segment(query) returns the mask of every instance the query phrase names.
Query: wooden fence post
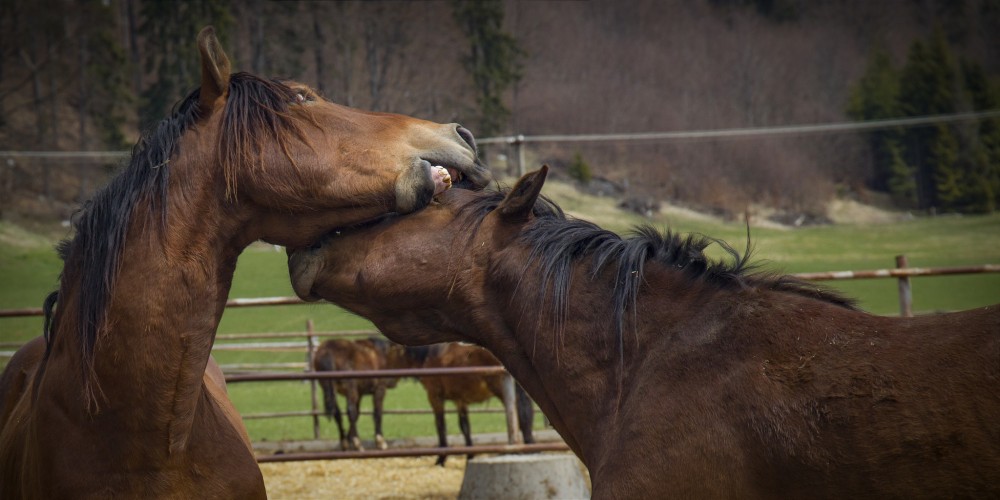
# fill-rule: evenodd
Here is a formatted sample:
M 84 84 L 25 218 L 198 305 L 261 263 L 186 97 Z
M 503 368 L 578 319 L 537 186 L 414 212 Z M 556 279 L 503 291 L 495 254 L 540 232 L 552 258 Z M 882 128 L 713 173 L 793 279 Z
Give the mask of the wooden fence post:
M 901 317 L 912 317 L 912 293 L 909 276 L 900 276 L 898 280 L 900 311 Z M 903 269 L 908 267 L 907 259 L 905 255 L 899 255 L 895 257 L 897 269 Z
M 513 159 L 507 161 L 517 161 L 517 167 L 516 174 L 518 178 L 522 177 L 525 173 L 524 142 L 524 136 L 520 134 L 516 136 L 512 136 L 508 138 L 508 144 L 513 147 L 514 150 Z M 508 166 L 508 173 L 510 170 Z
M 316 389 L 317 379 L 309 379 L 310 386 L 311 402 L 313 425 L 314 438 L 320 440 L 320 419 L 317 411 L 318 409 Z M 306 323 L 307 335 L 306 372 L 314 372 L 312 360 L 315 349 L 314 324 L 310 318 Z
M 520 433 L 517 409 L 517 399 L 515 389 L 515 382 L 512 376 L 508 373 L 503 376 L 502 388 L 503 400 L 507 422 L 508 444 L 523 444 L 523 439 Z

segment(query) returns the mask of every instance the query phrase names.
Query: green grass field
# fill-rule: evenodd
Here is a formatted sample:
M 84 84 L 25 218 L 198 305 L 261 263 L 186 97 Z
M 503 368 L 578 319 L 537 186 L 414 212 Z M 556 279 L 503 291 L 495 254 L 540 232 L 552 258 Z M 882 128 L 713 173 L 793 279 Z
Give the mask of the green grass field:
M 911 266 L 927 267 L 1000 263 L 1000 214 L 984 216 L 921 218 L 891 224 L 822 226 L 794 229 L 751 228 L 755 259 L 766 268 L 789 272 L 856 270 L 894 267 L 894 256 L 905 253 Z M 47 293 L 56 287 L 61 266 L 52 248 L 55 240 L 0 221 L 0 309 L 39 307 Z M 649 220 L 614 209 L 612 200 L 585 196 L 564 185 L 549 184 L 544 191 L 572 215 L 591 220 L 616 231 L 626 232 L 633 224 L 646 223 L 680 232 L 696 232 L 723 239 L 742 251 L 747 237 L 745 225 L 680 215 L 661 215 Z M 301 305 L 231 309 L 224 314 L 219 333 L 272 332 L 304 332 L 307 319 L 314 321 L 316 331 L 370 329 L 372 324 L 329 304 Z M 959 276 L 913 278 L 914 311 L 923 312 L 965 309 L 1000 302 L 1000 273 Z M 230 297 L 291 296 L 284 252 L 260 243 L 249 248 L 240 258 Z M 302 382 L 240 383 L 230 385 L 231 396 L 242 414 L 307 410 L 310 405 L 309 383 Z M 861 307 L 876 314 L 898 314 L 897 284 L 893 279 L 827 282 L 859 300 Z M 311 417 L 250 420 L 246 422 L 254 440 L 304 439 L 312 436 Z M 388 415 L 384 421 L 386 438 L 435 434 L 431 415 Z M 41 334 L 41 318 L 0 318 L 0 342 L 23 341 Z M 304 352 L 225 352 L 216 353 L 221 364 L 252 362 L 304 362 Z M 415 381 L 404 381 L 387 396 L 386 408 L 428 409 L 422 388 Z M 505 429 L 502 414 L 472 415 L 473 432 L 500 432 Z M 370 417 L 363 416 L 359 427 L 363 439 L 372 439 L 373 428 Z M 324 437 L 336 436 L 336 428 L 324 420 L 321 426 Z M 448 415 L 449 431 L 457 434 L 457 418 Z M 535 421 L 536 428 L 543 422 L 540 414 Z M 498 401 L 492 401 L 491 408 L 501 407 Z M 718 250 L 710 250 L 713 256 L 722 256 Z M 371 406 L 366 398 L 363 409 Z

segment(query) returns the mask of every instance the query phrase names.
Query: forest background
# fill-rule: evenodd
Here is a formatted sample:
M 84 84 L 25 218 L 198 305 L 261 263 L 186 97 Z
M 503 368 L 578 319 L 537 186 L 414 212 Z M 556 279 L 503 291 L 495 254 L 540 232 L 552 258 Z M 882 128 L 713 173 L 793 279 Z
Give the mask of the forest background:
M 829 200 L 846 197 L 918 212 L 993 212 L 1000 201 L 1000 0 L 857 0 L 395 1 L 299 1 L 5 0 L 0 3 L 0 151 L 98 151 L 127 149 L 143 130 L 169 114 L 172 105 L 195 87 L 198 74 L 194 36 L 203 25 L 214 24 L 237 70 L 303 81 L 339 104 L 467 125 L 481 138 L 500 135 L 605 134 L 757 128 L 978 113 L 977 118 L 855 131 L 742 136 L 701 140 L 532 143 L 528 164 L 550 163 L 558 172 L 615 192 L 624 198 L 663 200 L 733 217 L 759 205 L 811 220 L 822 220 Z M 45 163 L 8 159 L 0 185 L 0 212 L 11 213 L 14 200 Z M 502 175 L 510 167 L 505 146 L 485 147 L 484 158 Z M 83 184 L 77 197 L 87 199 L 94 185 Z

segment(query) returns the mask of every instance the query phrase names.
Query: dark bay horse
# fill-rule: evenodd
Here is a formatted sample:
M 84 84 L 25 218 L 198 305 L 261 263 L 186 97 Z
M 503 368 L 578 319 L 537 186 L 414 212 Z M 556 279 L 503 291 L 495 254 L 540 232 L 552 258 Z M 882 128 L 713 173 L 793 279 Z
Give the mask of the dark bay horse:
M 505 404 L 511 403 L 516 405 L 519 427 L 525 443 L 533 443 L 532 427 L 534 415 L 532 401 L 523 388 L 515 384 L 515 401 L 507 402 L 503 385 L 503 375 L 456 374 L 458 375 L 426 376 L 417 377 L 427 394 L 429 403 L 433 410 L 440 448 L 448 447 L 445 414 L 445 403 L 450 400 L 455 404 L 458 414 L 460 427 L 466 446 L 473 446 L 468 408 L 470 404 L 479 404 L 495 397 Z M 456 343 L 445 343 L 422 347 L 410 347 L 394 346 L 389 355 L 390 368 L 451 368 L 481 366 L 502 366 L 501 362 L 489 352 L 478 346 Z M 443 466 L 448 455 L 439 455 L 435 464 Z
M 402 116 L 361 111 L 330 103 L 299 82 L 269 80 L 245 73 L 234 73 L 211 28 L 197 36 L 201 60 L 201 85 L 178 104 L 173 113 L 140 139 L 126 168 L 88 202 L 76 219 L 74 238 L 61 246 L 64 263 L 56 306 L 46 300 L 51 315 L 43 337 L 28 343 L 12 358 L 0 381 L 0 498 L 264 498 L 264 484 L 240 417 L 226 395 L 218 367 L 209 355 L 241 250 L 258 239 L 291 247 L 310 245 L 333 228 L 355 224 L 389 212 L 407 213 L 425 206 L 450 181 L 480 187 L 489 181 L 488 171 L 479 162 L 471 133 L 456 124 L 438 124 Z
M 383 403 L 387 390 L 396 386 L 398 382 L 398 378 L 365 378 L 363 379 L 324 379 L 318 380 L 323 392 L 325 414 L 329 418 L 334 419 L 337 425 L 342 449 L 364 450 L 356 428 L 358 418 L 361 396 L 372 395 L 376 446 L 380 449 L 386 449 L 387 445 L 382 432 Z M 314 371 L 335 371 L 380 370 L 388 368 L 388 356 L 391 345 L 387 340 L 375 337 L 365 339 L 355 340 L 333 339 L 325 341 L 315 352 L 312 362 Z M 345 434 L 342 417 L 336 397 L 337 392 L 345 397 L 349 428 Z
M 856 309 L 849 301 L 814 285 L 752 270 L 746 256 L 715 240 L 642 229 L 627 239 L 583 221 L 566 219 L 557 207 L 538 198 L 547 170 L 527 175 L 506 193 L 449 191 L 438 202 L 411 216 L 393 217 L 330 237 L 321 248 L 292 252 L 289 262 L 294 288 L 302 298 L 326 298 L 372 320 L 389 339 L 409 345 L 459 340 L 481 344 L 496 355 L 531 395 L 591 473 L 594 498 L 999 498 L 1000 484 L 1000 306 L 908 318 L 874 316 Z M 702 250 L 715 241 L 734 257 L 722 263 L 707 259 Z

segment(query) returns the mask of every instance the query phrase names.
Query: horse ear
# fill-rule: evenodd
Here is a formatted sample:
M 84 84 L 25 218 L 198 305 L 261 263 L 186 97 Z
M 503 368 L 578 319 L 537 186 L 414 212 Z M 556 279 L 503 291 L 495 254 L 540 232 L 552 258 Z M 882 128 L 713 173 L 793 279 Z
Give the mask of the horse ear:
M 498 207 L 498 211 L 501 219 L 508 222 L 523 222 L 529 218 L 546 178 L 549 167 L 544 164 L 539 170 L 524 175 L 515 185 Z
M 222 49 L 212 26 L 205 26 L 198 35 L 198 44 L 201 57 L 201 86 L 199 104 L 204 116 L 216 106 L 219 99 L 227 97 L 231 70 L 229 59 Z

